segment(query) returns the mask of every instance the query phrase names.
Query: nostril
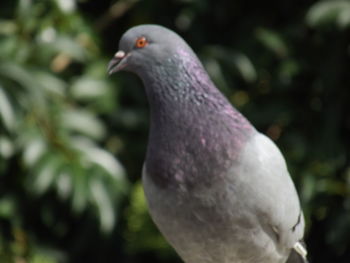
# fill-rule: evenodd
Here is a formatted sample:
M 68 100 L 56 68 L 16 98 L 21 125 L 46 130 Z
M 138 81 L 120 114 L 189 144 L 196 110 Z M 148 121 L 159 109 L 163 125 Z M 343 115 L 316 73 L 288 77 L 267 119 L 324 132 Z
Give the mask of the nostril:
M 121 59 L 125 57 L 125 52 L 121 50 L 117 52 L 116 52 L 114 56 L 116 58 Z

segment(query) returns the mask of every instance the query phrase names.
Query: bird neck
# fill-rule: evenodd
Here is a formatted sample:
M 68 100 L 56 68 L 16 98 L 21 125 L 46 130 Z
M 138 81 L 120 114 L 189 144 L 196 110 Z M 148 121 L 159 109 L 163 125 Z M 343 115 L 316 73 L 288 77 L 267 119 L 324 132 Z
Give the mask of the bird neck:
M 200 61 L 190 50 L 185 51 L 179 50 L 176 54 L 166 59 L 160 63 L 156 63 L 147 69 L 146 74 L 140 75 L 145 85 L 146 91 L 150 105 L 152 115 L 156 118 L 160 114 L 167 114 L 168 117 L 181 111 L 200 111 L 195 114 L 203 114 L 203 109 L 208 108 L 209 110 L 220 107 L 220 105 L 227 104 L 227 100 L 219 91 L 212 82 Z
M 142 78 L 144 82 L 151 110 L 151 122 L 148 147 L 146 159 L 146 171 L 159 186 L 178 186 L 182 188 L 187 188 L 193 186 L 194 182 L 198 182 L 198 177 L 208 174 L 219 177 L 231 166 L 250 134 L 254 129 L 250 124 L 227 100 L 214 85 L 201 64 L 197 58 L 183 55 L 179 57 L 170 58 L 165 64 L 155 66 L 149 71 L 149 75 Z M 201 181 L 212 180 L 215 176 L 204 177 Z

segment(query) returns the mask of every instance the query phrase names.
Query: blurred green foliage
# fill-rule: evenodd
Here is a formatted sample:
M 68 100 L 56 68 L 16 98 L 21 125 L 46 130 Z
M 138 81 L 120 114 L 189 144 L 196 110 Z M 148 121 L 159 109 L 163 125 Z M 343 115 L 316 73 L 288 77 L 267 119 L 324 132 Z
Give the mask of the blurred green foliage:
M 349 85 L 350 81 L 350 2 L 343 0 L 316 1 L 312 0 L 250 1 L 172 0 L 168 1 L 146 0 L 95 1 L 89 0 L 19 0 L 15 1 L 3 0 L 0 4 L 0 262 L 58 263 L 63 262 L 143 262 L 148 259 L 157 262 L 180 262 L 177 256 L 156 230 L 148 214 L 140 182 L 140 175 L 146 147 L 148 124 L 148 106 L 141 83 L 135 76 L 125 73 L 107 77 L 106 65 L 116 50 L 119 38 L 131 26 L 142 23 L 157 23 L 171 28 L 183 36 L 200 57 L 212 78 L 233 104 L 247 116 L 257 128 L 275 140 L 285 155 L 292 175 L 300 194 L 308 225 L 306 238 L 311 262 L 350 263 L 350 143 L 349 136 L 350 124 L 348 104 L 350 97 Z

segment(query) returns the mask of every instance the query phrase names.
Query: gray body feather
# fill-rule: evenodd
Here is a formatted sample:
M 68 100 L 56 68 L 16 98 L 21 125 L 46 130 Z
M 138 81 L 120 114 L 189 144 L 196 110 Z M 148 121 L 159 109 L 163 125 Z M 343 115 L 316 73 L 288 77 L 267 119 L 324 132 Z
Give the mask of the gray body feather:
M 227 176 L 209 186 L 201 186 L 190 191 L 179 188 L 164 189 L 158 187 L 147 174 L 147 166 L 144 167 L 143 180 L 144 187 L 152 218 L 160 230 L 186 263 L 272 263 L 285 263 L 295 243 L 302 239 L 304 230 L 304 219 L 301 213 L 299 202 L 296 191 L 288 173 L 285 162 L 280 152 L 273 142 L 265 136 L 255 132 L 246 144 L 237 160 L 227 172 Z

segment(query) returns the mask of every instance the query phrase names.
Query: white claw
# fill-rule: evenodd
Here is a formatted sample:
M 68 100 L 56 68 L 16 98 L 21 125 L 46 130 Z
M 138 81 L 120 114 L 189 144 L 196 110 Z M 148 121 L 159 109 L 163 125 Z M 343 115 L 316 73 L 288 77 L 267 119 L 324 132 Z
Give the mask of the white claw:
M 306 258 L 307 254 L 307 251 L 303 245 L 299 242 L 297 242 L 293 247 L 295 251 L 299 254 L 304 258 Z

